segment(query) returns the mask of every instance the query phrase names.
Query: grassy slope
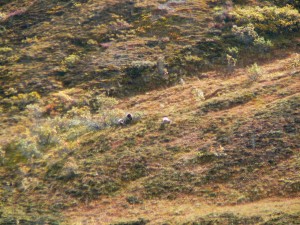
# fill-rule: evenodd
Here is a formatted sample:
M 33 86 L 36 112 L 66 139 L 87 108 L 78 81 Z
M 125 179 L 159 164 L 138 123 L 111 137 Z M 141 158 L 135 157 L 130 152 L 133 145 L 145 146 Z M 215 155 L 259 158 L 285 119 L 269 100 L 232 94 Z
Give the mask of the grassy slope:
M 258 221 L 254 220 L 248 224 L 262 223 L 275 216 L 276 212 L 285 213 L 299 213 L 298 184 L 299 154 L 298 133 L 286 133 L 285 127 L 298 127 L 297 123 L 299 99 L 299 75 L 291 76 L 292 70 L 286 69 L 289 64 L 290 60 L 294 60 L 297 55 L 293 54 L 284 59 L 263 65 L 263 76 L 259 83 L 248 85 L 244 70 L 239 70 L 234 78 L 215 78 L 213 73 L 205 80 L 192 80 L 183 85 L 176 86 L 165 90 L 155 91 L 125 100 L 119 107 L 132 110 L 143 110 L 146 115 L 145 120 L 131 127 L 119 129 L 108 133 L 114 147 L 106 154 L 119 158 L 118 154 L 130 154 L 131 159 L 139 159 L 141 155 L 145 157 L 148 173 L 146 177 L 131 182 L 113 197 L 94 202 L 89 206 L 71 210 L 67 213 L 75 221 L 89 220 L 95 224 L 99 221 L 113 222 L 120 221 L 120 217 L 128 221 L 141 217 L 151 220 L 150 224 L 159 224 L 167 221 L 180 224 L 213 213 L 220 214 L 229 212 L 241 217 L 262 216 Z M 258 93 L 253 99 L 238 102 L 220 109 L 211 108 L 211 112 L 204 115 L 199 114 L 199 109 L 211 105 L 207 103 L 218 101 L 220 105 L 246 93 Z M 216 88 L 220 90 L 218 96 L 211 97 L 202 102 L 198 102 L 192 91 L 199 87 L 209 96 Z M 172 119 L 173 123 L 164 130 L 160 130 L 160 120 L 166 114 Z M 145 202 L 141 204 L 129 204 L 126 199 L 131 196 L 138 198 Z M 146 200 L 148 195 L 161 197 L 165 200 Z M 251 135 L 255 136 L 257 146 L 251 146 Z M 271 199 L 249 204 L 246 203 L 266 198 Z M 285 208 L 285 201 L 290 202 L 293 206 Z M 286 197 L 287 199 L 272 199 L 277 196 Z M 79 212 L 84 212 L 82 216 L 75 216 Z M 294 222 L 299 222 L 299 217 L 295 217 Z M 229 207 L 225 205 L 240 205 Z M 129 145 L 129 149 L 122 147 Z M 172 172 L 179 176 L 172 176 Z M 214 156 L 225 154 L 220 157 Z M 165 177 L 163 170 L 167 173 Z M 130 142 L 135 144 L 130 146 Z
M 17 1 L 13 4 L 4 5 L 2 10 L 7 16 L 21 8 L 26 9 L 26 13 L 8 18 L 2 23 L 6 30 L 3 34 L 2 45 L 12 47 L 13 51 L 7 54 L 15 57 L 10 58 L 2 67 L 1 74 L 2 91 L 9 87 L 13 87 L 22 92 L 27 92 L 35 90 L 44 95 L 62 89 L 62 87 L 77 87 L 91 89 L 95 87 L 101 90 L 108 90 L 116 87 L 116 78 L 121 82 L 122 69 L 129 65 L 131 61 L 152 61 L 161 56 L 168 57 L 188 44 L 192 44 L 200 38 L 203 33 L 203 29 L 198 29 L 204 22 L 203 16 L 207 15 L 205 2 L 191 1 L 187 4 L 180 4 L 170 7 L 170 13 L 165 21 L 158 20 L 159 16 L 152 16 L 151 12 L 157 8 L 159 3 L 154 1 L 136 4 L 131 10 L 128 2 L 118 1 L 111 1 L 68 2 L 52 0 L 46 3 L 39 3 L 32 1 Z M 77 55 L 80 59 L 74 64 L 66 67 L 62 62 L 70 55 Z M 163 37 L 168 37 L 166 43 L 158 44 Z M 102 47 L 101 43 L 108 43 L 109 48 Z M 123 21 L 116 25 L 117 20 Z M 110 78 L 113 73 L 114 79 Z M 192 22 L 193 26 L 188 25 Z M 168 13 L 163 11 L 159 13 Z
M 293 48 L 278 50 L 261 66 L 263 75 L 257 82 L 249 83 L 247 69 L 241 67 L 228 77 L 221 72 L 211 71 L 206 73 L 194 72 L 201 79 L 185 78 L 185 84 L 161 87 L 143 94 L 122 98 L 116 108 L 125 112 L 143 112 L 142 120 L 129 126 L 108 128 L 100 131 L 72 130 L 63 133 L 64 139 L 57 145 L 44 147 L 43 157 L 35 161 L 21 162 L 17 167 L 1 166 L 1 204 L 0 217 L 4 225 L 9 220 L 22 219 L 21 224 L 27 221 L 56 221 L 62 217 L 68 220 L 67 224 L 85 224 L 114 223 L 122 221 L 134 221 L 141 217 L 153 224 L 205 222 L 256 224 L 292 223 L 299 221 L 299 202 L 300 178 L 298 173 L 300 164 L 299 145 L 299 57 L 297 53 L 300 40 L 294 39 Z M 154 10 L 158 3 L 154 1 L 137 4 L 132 15 L 127 4 L 117 1 L 90 1 L 77 4 L 52 0 L 47 4 L 28 1 L 18 1 L 2 6 L 2 11 L 7 13 L 23 7 L 28 7 L 28 13 L 2 23 L 7 29 L 1 45 L 14 49 L 4 57 L 12 57 L 1 65 L 1 96 L 8 97 L 4 92 L 11 87 L 16 88 L 19 93 L 37 91 L 42 95 L 43 107 L 62 89 L 75 99 L 86 94 L 83 90 L 96 88 L 102 91 L 118 87 L 126 93 L 135 87 L 122 80 L 124 68 L 128 67 L 131 61 L 154 61 L 163 54 L 169 60 L 187 45 L 194 45 L 210 35 L 206 33 L 206 25 L 210 20 L 211 11 L 204 1 L 189 1 L 185 4 L 174 5 L 166 21 L 148 24 L 149 9 Z M 40 123 L 28 118 L 22 111 L 4 111 L 2 118 L 1 146 L 21 135 L 25 137 Z M 117 20 L 110 14 L 117 12 L 132 26 L 122 32 L 107 29 L 100 26 Z M 77 55 L 81 59 L 69 67 L 63 62 L 69 55 Z M 162 116 L 169 116 L 173 123 L 161 128 Z M 108 49 L 100 46 L 107 41 L 110 45 Z M 200 91 L 204 93 L 205 100 L 199 96 Z M 70 171 L 75 171 L 75 176 L 69 176 Z M 158 41 L 167 36 L 166 42 Z

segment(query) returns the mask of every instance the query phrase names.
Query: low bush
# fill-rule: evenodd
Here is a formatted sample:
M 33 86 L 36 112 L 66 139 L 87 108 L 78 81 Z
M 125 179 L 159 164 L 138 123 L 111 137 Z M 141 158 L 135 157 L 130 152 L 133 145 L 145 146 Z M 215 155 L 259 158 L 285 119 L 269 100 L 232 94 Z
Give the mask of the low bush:
M 258 37 L 258 38 L 254 40 L 254 46 L 258 52 L 263 53 L 268 52 L 272 49 L 273 45 L 271 41 L 269 40 L 267 40 L 263 37 Z
M 299 8 L 300 6 L 300 0 L 266 0 L 273 3 L 279 6 L 283 6 L 290 5 L 294 6 L 295 8 Z
M 300 23 L 300 15 L 298 10 L 289 5 L 282 7 L 272 6 L 258 7 L 260 6 L 252 7 L 251 6 L 245 7 L 236 7 L 231 13 L 232 18 L 235 23 L 239 26 L 248 26 L 248 24 L 252 24 L 256 31 L 262 34 L 274 34 L 285 33 L 293 31 L 298 31 Z
M 255 62 L 252 66 L 248 67 L 248 77 L 249 81 L 253 82 L 258 80 L 261 77 L 262 73 L 261 69 Z
M 41 152 L 38 150 L 38 146 L 36 144 L 34 140 L 26 139 L 22 139 L 22 138 L 18 140 L 15 140 L 7 145 L 4 149 L 3 154 L 4 156 L 2 160 L 5 166 L 17 166 L 18 164 L 19 163 L 26 162 L 32 158 L 37 158 L 41 156 Z
M 7 53 L 13 51 L 13 49 L 9 47 L 0 47 L 0 54 Z
M 62 61 L 62 64 L 68 67 L 74 67 L 76 63 L 78 63 L 80 61 L 80 57 L 77 55 L 73 54 L 68 56 Z
M 143 73 L 149 72 L 153 70 L 154 70 L 155 66 L 156 66 L 156 62 L 148 61 L 133 61 L 130 66 L 128 66 L 125 70 L 126 75 L 130 76 L 129 77 L 134 79 L 135 78 L 142 76 Z
M 41 98 L 41 96 L 36 92 L 32 92 L 30 93 L 20 94 L 12 96 L 8 98 L 3 98 L 5 99 L 1 100 L 0 104 L 4 105 L 4 107 L 8 110 L 13 107 L 17 107 L 19 110 L 23 110 L 25 109 L 27 105 L 37 103 Z
M 232 28 L 232 32 L 237 40 L 241 43 L 246 45 L 253 44 L 255 40 L 259 37 L 257 33 L 253 24 L 247 24 L 247 25 L 239 27 L 235 25 Z

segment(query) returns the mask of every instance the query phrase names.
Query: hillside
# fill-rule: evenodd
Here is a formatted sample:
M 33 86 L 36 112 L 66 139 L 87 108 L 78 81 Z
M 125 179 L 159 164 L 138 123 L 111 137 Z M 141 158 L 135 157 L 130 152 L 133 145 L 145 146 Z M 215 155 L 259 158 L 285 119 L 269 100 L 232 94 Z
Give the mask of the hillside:
M 155 0 L 151 1 L 89 0 L 17 0 L 0 2 L 0 200 L 0 224 L 210 224 L 300 224 L 300 137 L 299 132 L 300 110 L 300 42 L 300 24 L 299 1 L 273 1 Z M 130 112 L 134 119 L 123 126 L 117 122 Z M 165 115 L 171 120 L 171 124 L 161 124 Z

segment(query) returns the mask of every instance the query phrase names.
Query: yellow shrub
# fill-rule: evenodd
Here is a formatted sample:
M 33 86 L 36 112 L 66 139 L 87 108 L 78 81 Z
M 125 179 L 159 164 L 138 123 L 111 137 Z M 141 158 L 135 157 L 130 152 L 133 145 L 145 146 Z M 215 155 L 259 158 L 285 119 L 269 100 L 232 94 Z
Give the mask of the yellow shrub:
M 258 32 L 267 33 L 282 33 L 291 31 L 295 31 L 299 29 L 300 21 L 300 16 L 299 11 L 288 5 L 284 7 L 271 6 L 259 7 L 260 6 L 253 7 L 247 6 L 249 7 L 236 7 L 231 14 L 233 18 L 238 25 L 253 24 L 255 28 Z

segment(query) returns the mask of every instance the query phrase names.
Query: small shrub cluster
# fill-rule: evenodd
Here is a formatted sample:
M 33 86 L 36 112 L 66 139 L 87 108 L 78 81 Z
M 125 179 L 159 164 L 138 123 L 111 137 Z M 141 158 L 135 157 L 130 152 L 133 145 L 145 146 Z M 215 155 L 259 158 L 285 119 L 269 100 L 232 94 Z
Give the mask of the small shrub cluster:
M 232 27 L 232 31 L 238 41 L 244 44 L 248 45 L 253 43 L 258 37 L 258 35 L 253 24 L 246 24 L 248 25 L 239 27 L 235 25 Z
M 76 63 L 78 63 L 80 61 L 80 57 L 79 56 L 75 54 L 72 54 L 68 56 L 62 61 L 62 64 L 68 67 L 69 68 L 74 67 Z
M 183 55 L 181 61 L 181 66 L 189 73 L 193 73 L 202 68 L 206 65 L 206 60 L 203 58 L 196 55 L 188 54 L 187 55 Z
M 15 109 L 19 110 L 23 110 L 25 109 L 27 105 L 36 103 L 40 101 L 41 97 L 37 92 L 32 92 L 30 93 L 20 94 L 5 98 L 0 101 L 0 105 L 1 103 L 7 111 L 15 110 Z
M 250 82 L 252 82 L 256 81 L 261 77 L 262 73 L 261 68 L 255 63 L 249 67 L 248 68 L 248 78 Z
M 33 134 L 37 135 L 36 136 L 36 140 L 38 145 L 42 147 L 43 146 L 55 145 L 59 143 L 60 143 L 60 139 L 57 134 L 57 130 L 56 128 L 52 126 L 52 124 L 50 120 L 48 120 L 41 126 L 34 127 Z
M 116 19 L 116 21 L 113 21 L 109 23 L 108 27 L 111 31 L 115 31 L 126 30 L 132 27 L 130 24 L 123 19 Z
M 196 101 L 201 102 L 205 100 L 205 95 L 204 93 L 201 89 L 195 88 L 192 90 L 192 93 L 194 96 L 196 100 Z
M 228 54 L 226 54 L 227 67 L 227 71 L 230 73 L 233 72 L 236 66 L 237 60 L 238 59 Z
M 300 20 L 300 15 L 298 11 L 288 4 L 287 6 L 282 7 L 272 6 L 258 7 L 260 6 L 253 7 L 247 6 L 249 7 L 236 7 L 231 13 L 233 20 L 237 25 L 242 26 L 248 26 L 248 24 L 253 24 L 253 26 L 259 33 L 264 34 L 274 34 L 285 33 L 299 30 Z
M 18 140 L 16 140 L 5 146 L 4 151 L 4 156 L 2 160 L 4 165 L 10 167 L 14 167 L 18 165 L 18 163 L 26 162 L 31 159 L 33 158 L 37 158 L 41 156 L 41 152 L 39 151 L 35 141 L 34 139 L 27 139 L 21 138 Z
M 272 49 L 273 45 L 273 43 L 269 40 L 267 40 L 263 37 L 258 37 L 258 38 L 254 40 L 254 46 L 257 50 L 257 51 L 261 53 L 268 52 Z
M 290 5 L 296 7 L 294 8 L 299 8 L 300 6 L 300 0 L 267 0 L 267 1 L 275 4 L 279 6 L 283 6 Z
M 148 61 L 133 61 L 130 66 L 125 69 L 125 73 L 131 78 L 134 79 L 139 77 L 142 76 L 143 73 L 145 73 L 153 71 L 156 65 L 156 62 Z
M 186 62 L 192 64 L 196 65 L 200 63 L 201 64 L 203 60 L 202 58 L 195 55 L 186 55 L 184 58 Z
M 6 18 L 6 14 L 2 12 L 0 12 L 0 21 L 2 21 Z
M 125 113 L 122 111 L 115 109 L 114 107 L 117 102 L 115 99 L 101 95 L 96 96 L 92 102 L 84 101 L 84 105 L 81 99 L 78 103 L 75 99 L 75 96 L 66 95 L 64 99 L 69 99 L 73 104 L 71 108 L 60 114 L 60 116 L 52 115 L 45 118 L 46 114 L 45 109 L 38 104 L 28 104 L 30 103 L 34 103 L 39 97 L 38 93 L 28 94 L 29 95 L 20 94 L 7 99 L 12 102 L 25 109 L 24 113 L 29 118 L 28 131 L 21 133 L 22 137 L 16 139 L 8 143 L 4 150 L 5 156 L 0 158 L 1 161 L 5 160 L 7 165 L 14 164 L 16 165 L 21 162 L 26 162 L 30 159 L 40 157 L 51 147 L 59 148 L 63 151 L 69 151 L 75 148 L 74 146 L 68 144 L 69 141 L 74 141 L 80 136 L 89 132 L 107 128 L 118 124 L 118 119 L 122 117 Z M 134 119 L 138 119 L 139 115 Z M 133 169 L 137 166 L 133 165 Z M 30 96 L 29 100 L 26 98 Z
M 231 31 L 235 37 L 236 40 L 242 44 L 248 46 L 246 47 L 253 46 L 253 50 L 260 53 L 264 53 L 268 52 L 272 49 L 273 45 L 273 43 L 269 40 L 268 40 L 261 36 L 259 36 L 255 29 L 254 25 L 250 23 L 250 24 L 245 25 L 240 27 L 235 25 L 233 26 Z M 236 54 L 234 47 L 229 55 L 231 55 L 230 56 L 239 54 L 238 53 L 238 51 Z
M 9 47 L 0 47 L 0 54 L 7 53 L 13 51 L 13 49 Z
M 225 52 L 226 54 L 225 58 L 226 58 L 227 67 L 227 71 L 228 73 L 232 73 L 234 70 L 236 66 L 238 59 L 239 55 L 239 51 L 240 51 L 238 47 L 232 46 L 234 47 L 228 47 Z
M 132 205 L 133 204 L 139 204 L 143 203 L 143 201 L 137 197 L 135 196 L 128 196 L 126 199 L 127 202 Z
M 93 46 L 97 46 L 98 44 L 99 43 L 95 40 L 91 39 L 90 38 L 87 42 L 88 45 Z

